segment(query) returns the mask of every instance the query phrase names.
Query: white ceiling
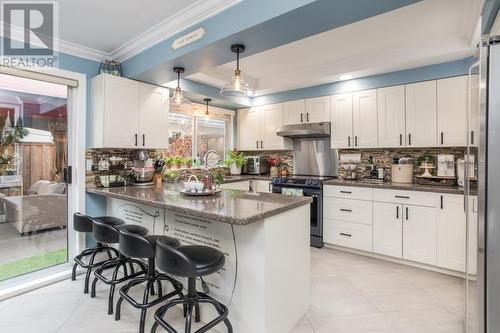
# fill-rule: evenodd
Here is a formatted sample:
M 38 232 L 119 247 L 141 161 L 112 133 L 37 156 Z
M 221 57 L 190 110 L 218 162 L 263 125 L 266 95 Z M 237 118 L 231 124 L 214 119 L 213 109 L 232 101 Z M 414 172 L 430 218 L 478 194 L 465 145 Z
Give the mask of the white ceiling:
M 64 0 L 59 2 L 59 29 L 60 49 L 65 52 L 99 60 L 106 58 L 123 60 L 184 29 L 220 12 L 242 0 L 98 0 Z
M 245 80 L 252 85 L 257 95 L 262 95 L 337 81 L 342 74 L 352 74 L 354 78 L 411 68 L 460 59 L 472 55 L 474 50 L 479 17 L 483 0 L 424 0 L 424 1 L 297 41 L 241 59 L 241 67 Z M 229 79 L 235 67 L 235 61 L 188 77 L 189 79 L 221 88 Z

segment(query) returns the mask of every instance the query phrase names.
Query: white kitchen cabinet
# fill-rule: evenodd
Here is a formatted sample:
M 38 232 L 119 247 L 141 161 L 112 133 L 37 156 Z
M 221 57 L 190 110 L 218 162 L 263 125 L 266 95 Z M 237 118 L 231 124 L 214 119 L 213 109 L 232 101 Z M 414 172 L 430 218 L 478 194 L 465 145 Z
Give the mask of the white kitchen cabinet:
M 325 122 L 329 122 L 331 118 L 330 119 L 330 115 L 331 103 L 330 96 L 321 96 L 323 97 L 310 98 L 306 98 L 305 103 L 305 122 L 312 123 Z
M 436 266 L 436 248 L 437 234 L 436 209 L 432 207 L 426 207 L 403 205 L 403 258 L 409 260 Z
M 237 113 L 237 126 L 238 150 L 258 150 L 260 147 L 261 132 L 260 131 L 260 107 L 251 107 L 253 108 L 240 109 Z
M 254 107 L 247 109 L 242 109 L 238 111 L 237 117 L 238 149 L 241 150 L 287 150 L 292 148 L 292 143 L 290 139 L 278 136 L 275 132 L 284 125 L 284 118 L 283 103 Z
M 272 193 L 272 188 L 271 183 L 270 181 L 258 180 L 254 180 L 254 186 L 256 186 L 256 191 L 260 193 Z
M 324 242 L 349 248 L 371 252 L 372 250 L 372 226 L 364 224 L 352 223 L 341 221 L 325 218 L 324 221 Z
M 467 142 L 467 127 L 466 127 L 468 100 L 468 76 L 460 76 L 437 80 L 437 122 L 438 146 L 466 146 Z
M 325 197 L 323 199 L 323 203 L 324 207 L 323 212 L 324 217 L 341 221 L 348 222 L 371 225 L 372 223 L 372 201 L 356 200 L 339 198 Z
M 373 202 L 373 252 L 380 254 L 398 258 L 402 258 L 403 250 L 403 205 L 394 203 Z
M 439 207 L 437 221 L 437 266 L 462 272 L 465 272 L 466 236 L 466 216 L 464 210 L 464 195 L 444 194 L 439 196 Z M 471 197 L 470 203 L 469 228 L 469 272 L 476 275 L 477 265 L 477 238 L 477 197 Z
M 406 85 L 406 147 L 433 147 L 437 145 L 437 125 L 436 114 L 437 110 L 436 91 L 436 80 L 428 81 Z
M 139 147 L 153 149 L 163 149 L 168 148 L 169 140 L 169 132 L 168 128 L 169 124 L 169 94 L 168 90 L 162 87 L 141 83 L 140 84 L 140 93 L 139 136 Z
M 378 130 L 378 146 L 384 148 L 403 147 L 406 143 L 406 132 L 405 109 L 405 85 L 398 85 L 400 86 L 395 86 L 377 89 L 377 96 Z
M 374 88 L 373 90 L 366 90 L 353 93 L 352 98 L 353 131 L 354 143 L 355 148 L 377 148 L 378 133 L 376 123 L 377 125 L 377 92 Z
M 331 96 L 331 147 L 339 149 L 353 148 L 354 144 L 352 136 L 353 126 L 353 119 L 352 114 L 353 110 L 352 93 L 346 93 Z
M 249 181 L 243 181 L 239 182 L 236 182 L 224 183 L 220 185 L 220 188 L 225 189 L 238 190 L 249 191 L 250 183 Z
M 305 115 L 306 111 L 306 103 L 304 98 L 299 100 L 286 102 L 283 104 L 284 108 L 284 125 L 291 125 L 305 123 L 306 121 Z
M 124 78 L 106 74 L 101 74 L 92 79 L 92 137 L 92 148 L 143 148 L 149 149 L 162 148 L 168 148 L 168 89 Z

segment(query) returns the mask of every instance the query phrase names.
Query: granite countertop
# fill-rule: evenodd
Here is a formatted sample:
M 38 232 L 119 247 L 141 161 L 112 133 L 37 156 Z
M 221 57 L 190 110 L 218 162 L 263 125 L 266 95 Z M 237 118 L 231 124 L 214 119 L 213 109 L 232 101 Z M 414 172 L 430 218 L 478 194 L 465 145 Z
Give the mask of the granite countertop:
M 168 184 L 160 189 L 152 187 L 144 188 L 131 186 L 107 188 L 87 188 L 88 193 L 125 200 L 166 209 L 175 212 L 206 219 L 238 225 L 247 225 L 313 202 L 311 197 L 290 196 L 268 193 L 255 193 L 244 191 L 223 189 L 221 193 L 215 196 L 199 197 L 186 196 L 180 193 L 181 185 Z
M 256 175 L 242 174 L 244 175 L 225 176 L 224 183 L 230 183 L 241 182 L 245 181 L 256 180 L 271 181 L 272 177 L 268 175 Z
M 456 186 L 423 185 L 414 183 L 410 184 L 395 183 L 389 182 L 378 183 L 372 181 L 356 180 L 332 179 L 323 182 L 323 185 L 336 185 L 345 186 L 364 187 L 384 189 L 407 190 L 414 191 L 433 192 L 437 193 L 456 194 L 463 194 L 464 190 L 462 187 Z M 471 189 L 471 195 L 475 195 L 478 191 L 475 189 Z

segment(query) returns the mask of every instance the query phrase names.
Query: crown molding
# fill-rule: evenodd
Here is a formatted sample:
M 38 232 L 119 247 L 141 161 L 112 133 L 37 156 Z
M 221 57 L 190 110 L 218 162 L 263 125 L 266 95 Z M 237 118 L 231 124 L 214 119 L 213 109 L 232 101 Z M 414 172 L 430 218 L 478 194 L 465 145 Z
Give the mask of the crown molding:
M 179 32 L 184 30 L 237 4 L 243 0 L 199 0 L 180 12 L 159 23 L 115 50 L 110 54 L 111 58 L 119 61 L 123 61 L 135 55 L 174 35 Z
M 62 40 L 59 40 L 59 51 L 64 53 L 83 58 L 99 62 L 104 61 L 102 60 L 112 59 L 112 55 L 110 53 L 102 51 L 87 47 L 77 44 Z

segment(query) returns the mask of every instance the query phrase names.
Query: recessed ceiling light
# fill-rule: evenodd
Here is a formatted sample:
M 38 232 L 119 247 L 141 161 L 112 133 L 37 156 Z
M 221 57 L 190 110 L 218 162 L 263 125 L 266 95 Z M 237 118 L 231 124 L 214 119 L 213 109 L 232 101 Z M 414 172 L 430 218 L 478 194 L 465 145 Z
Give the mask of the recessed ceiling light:
M 338 78 L 341 80 L 348 80 L 352 78 L 352 75 L 348 74 L 343 74 L 345 75 L 342 75 Z

